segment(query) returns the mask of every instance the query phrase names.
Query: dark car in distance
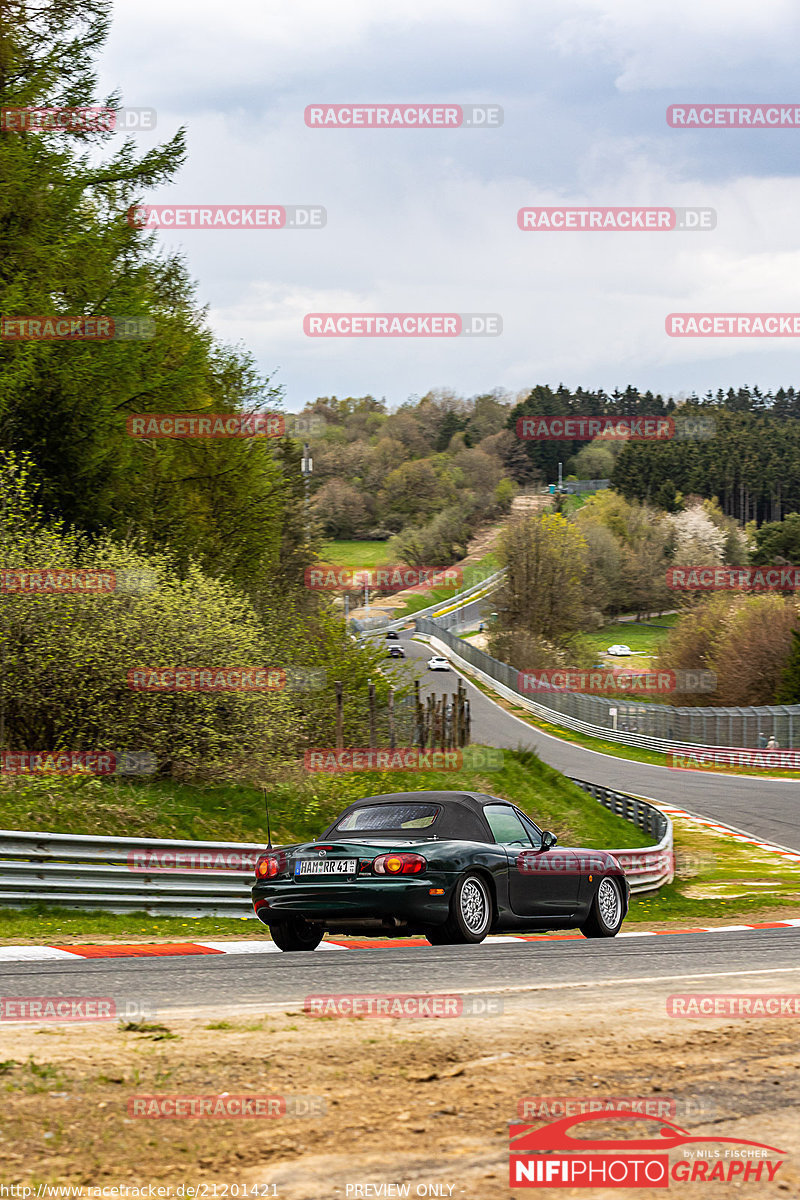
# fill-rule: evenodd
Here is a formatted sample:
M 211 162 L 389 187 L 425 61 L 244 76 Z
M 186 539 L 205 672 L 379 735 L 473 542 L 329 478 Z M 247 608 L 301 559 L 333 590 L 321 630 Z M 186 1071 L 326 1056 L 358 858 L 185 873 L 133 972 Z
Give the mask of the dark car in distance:
M 621 866 L 606 850 L 557 848 L 557 835 L 541 828 L 511 802 L 487 794 L 455 791 L 421 791 L 370 796 L 352 803 L 317 840 L 266 850 L 257 859 L 252 894 L 256 916 L 269 927 L 274 942 L 283 951 L 315 950 L 326 933 L 381 936 L 424 935 L 432 945 L 480 943 L 491 932 L 526 932 L 577 927 L 587 937 L 614 937 L 628 911 L 630 888 Z
M 395 630 L 391 630 L 386 633 L 386 640 L 392 640 L 396 641 L 399 640 L 398 634 Z

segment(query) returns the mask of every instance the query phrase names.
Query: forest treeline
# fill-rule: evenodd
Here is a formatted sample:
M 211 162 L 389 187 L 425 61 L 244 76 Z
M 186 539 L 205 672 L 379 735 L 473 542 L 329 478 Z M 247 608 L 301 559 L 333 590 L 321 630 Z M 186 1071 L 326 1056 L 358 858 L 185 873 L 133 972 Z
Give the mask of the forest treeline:
M 754 586 L 706 592 L 675 587 L 672 568 L 680 565 L 731 568 L 782 561 L 781 551 L 800 549 L 800 514 L 779 523 L 742 527 L 713 501 L 690 495 L 682 499 L 681 510 L 672 514 L 606 489 L 563 511 L 521 516 L 510 521 L 501 534 L 497 553 L 507 573 L 493 601 L 498 617 L 490 626 L 489 652 L 521 670 L 571 666 L 584 668 L 596 665 L 597 645 L 584 635 L 600 628 L 624 611 L 643 617 L 662 611 L 678 612 L 677 620 L 649 665 L 673 671 L 711 671 L 716 681 L 713 692 L 673 693 L 670 702 L 696 706 L 800 703 L 800 607 L 795 589 L 763 591 Z M 624 625 L 609 633 L 609 641 L 626 640 Z
M 321 533 L 328 538 L 396 539 L 392 546 L 398 558 L 442 564 L 457 558 L 480 523 L 504 513 L 518 489 L 539 487 L 557 481 L 560 463 L 563 478 L 608 479 L 620 494 L 667 511 L 680 511 L 684 495 L 717 498 L 723 513 L 743 523 L 775 522 L 800 509 L 800 393 L 791 387 L 770 392 L 748 387 L 678 399 L 629 387 L 613 393 L 539 385 L 514 397 L 500 390 L 467 398 L 446 389 L 436 389 L 393 410 L 376 397 L 321 397 L 303 410 L 323 422 L 311 440 L 314 459 L 313 510 Z M 519 438 L 518 421 L 530 416 L 665 416 L 674 421 L 675 436 L 655 442 L 599 438 L 590 441 L 536 441 Z
M 118 591 L 106 596 L 0 594 L 0 747 L 13 750 L 108 749 L 155 752 L 161 772 L 176 775 L 263 771 L 275 757 L 292 756 L 310 739 L 329 744 L 336 728 L 332 689 L 271 695 L 134 695 L 127 685 L 128 671 L 138 668 L 319 668 L 329 680 L 348 679 L 347 737 L 359 745 L 367 735 L 367 687 L 379 660 L 376 652 L 357 648 L 325 598 L 304 588 L 304 569 L 316 557 L 300 469 L 301 443 L 293 438 L 137 439 L 128 435 L 127 418 L 134 413 L 232 414 L 281 410 L 283 396 L 243 348 L 215 339 L 183 259 L 127 219 L 129 209 L 176 175 L 186 157 L 182 129 L 148 152 L 108 129 L 32 130 L 1 125 L 0 142 L 0 311 L 6 319 L 49 316 L 126 318 L 140 321 L 146 337 L 47 341 L 0 337 L 0 564 L 1 568 L 124 569 L 154 582 L 138 591 Z M 109 32 L 109 0 L 45 0 L 35 6 L 11 1 L 0 12 L 0 109 L 120 107 L 119 96 L 98 97 L 94 62 Z M 379 703 L 386 701 L 387 680 L 376 675 Z
M 778 521 L 788 513 L 800 511 L 800 392 L 792 387 L 763 392 L 757 387 L 743 387 L 675 400 L 648 392 L 641 394 L 631 387 L 612 394 L 562 388 L 536 387 L 509 414 L 509 429 L 520 417 L 550 414 L 578 416 L 670 416 L 675 422 L 675 436 L 669 439 L 606 444 L 609 456 L 604 460 L 613 486 L 629 499 L 637 499 L 674 512 L 680 507 L 680 494 L 717 498 L 723 513 L 744 523 Z M 530 463 L 548 479 L 555 478 L 558 463 L 587 450 L 585 444 L 568 442 L 529 442 L 524 443 Z M 591 444 L 596 452 L 603 453 L 603 438 Z

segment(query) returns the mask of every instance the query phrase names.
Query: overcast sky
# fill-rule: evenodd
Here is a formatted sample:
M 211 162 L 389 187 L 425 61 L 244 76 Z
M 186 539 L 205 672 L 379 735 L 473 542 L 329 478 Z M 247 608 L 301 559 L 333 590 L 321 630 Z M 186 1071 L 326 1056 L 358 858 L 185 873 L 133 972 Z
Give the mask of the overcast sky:
M 117 0 L 112 34 L 101 62 L 101 91 L 121 89 L 124 104 L 156 107 L 162 141 L 183 124 L 188 130 L 188 161 L 175 183 L 145 197 L 153 204 L 318 204 L 328 211 L 324 230 L 160 230 L 165 244 L 182 247 L 217 336 L 250 347 L 262 369 L 285 387 L 287 409 L 296 411 L 319 395 L 384 395 L 393 406 L 437 386 L 471 395 L 501 387 L 513 392 L 541 383 L 611 389 L 629 384 L 673 394 L 747 384 L 799 386 L 797 340 L 669 339 L 663 324 L 668 312 L 800 312 L 800 130 L 670 129 L 666 106 L 683 102 L 800 102 L 796 65 L 800 12 L 793 0 L 568 0 L 536 5 L 526 0 L 239 0 L 237 4 L 200 6 L 193 0 Z M 318 312 L 489 312 L 503 315 L 501 337 L 441 339 L 311 339 L 302 332 L 305 313 Z M 520 232 L 515 217 L 520 206 L 559 205 L 713 206 L 718 217 L 711 232 Z M 306 104 L 359 102 L 498 103 L 505 110 L 503 127 L 487 129 L 310 129 L 303 124 Z

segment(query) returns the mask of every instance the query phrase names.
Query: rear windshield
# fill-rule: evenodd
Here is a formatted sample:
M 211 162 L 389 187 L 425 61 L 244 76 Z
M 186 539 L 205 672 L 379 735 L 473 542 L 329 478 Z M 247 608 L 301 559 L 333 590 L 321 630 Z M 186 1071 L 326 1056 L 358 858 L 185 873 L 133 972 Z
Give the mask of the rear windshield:
M 442 809 L 438 805 L 410 803 L 408 804 L 384 804 L 359 808 L 346 815 L 337 822 L 331 832 L 346 831 L 420 829 L 431 827 Z

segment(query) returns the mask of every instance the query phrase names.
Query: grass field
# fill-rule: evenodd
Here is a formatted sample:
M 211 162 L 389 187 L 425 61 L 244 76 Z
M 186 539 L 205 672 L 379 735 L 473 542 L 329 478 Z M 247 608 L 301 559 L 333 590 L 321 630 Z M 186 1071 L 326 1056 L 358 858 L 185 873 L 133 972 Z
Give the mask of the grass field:
M 493 573 L 498 567 L 496 556 L 491 552 L 476 563 L 470 563 L 462 568 L 463 582 L 409 594 L 403 606 L 397 609 L 397 618 L 409 616 L 433 604 L 446 604 L 458 592 L 479 582 L 481 577 Z M 387 550 L 388 543 L 380 541 L 343 541 L 324 542 L 320 554 L 321 561 L 356 569 L 374 568 L 394 564 Z M 457 568 L 462 564 L 453 564 Z
M 323 544 L 319 555 L 322 561 L 355 569 L 368 568 L 386 565 L 392 561 L 388 554 L 388 541 L 367 541 L 344 540 L 340 541 L 330 541 Z
M 773 853 L 720 836 L 715 836 L 692 823 L 676 817 L 674 824 L 676 855 L 676 880 L 653 894 L 632 898 L 629 920 L 658 922 L 674 920 L 703 922 L 717 919 L 758 920 L 760 914 L 774 913 L 777 918 L 797 916 L 800 911 L 800 866 L 790 863 Z
M 653 618 L 647 622 L 618 622 L 610 623 L 599 630 L 581 635 L 581 640 L 599 653 L 605 652 L 611 644 L 627 644 L 633 652 L 630 658 L 614 660 L 621 665 L 648 665 L 651 657 L 655 655 L 678 619 L 678 613 Z M 637 662 L 640 657 L 645 661 Z

